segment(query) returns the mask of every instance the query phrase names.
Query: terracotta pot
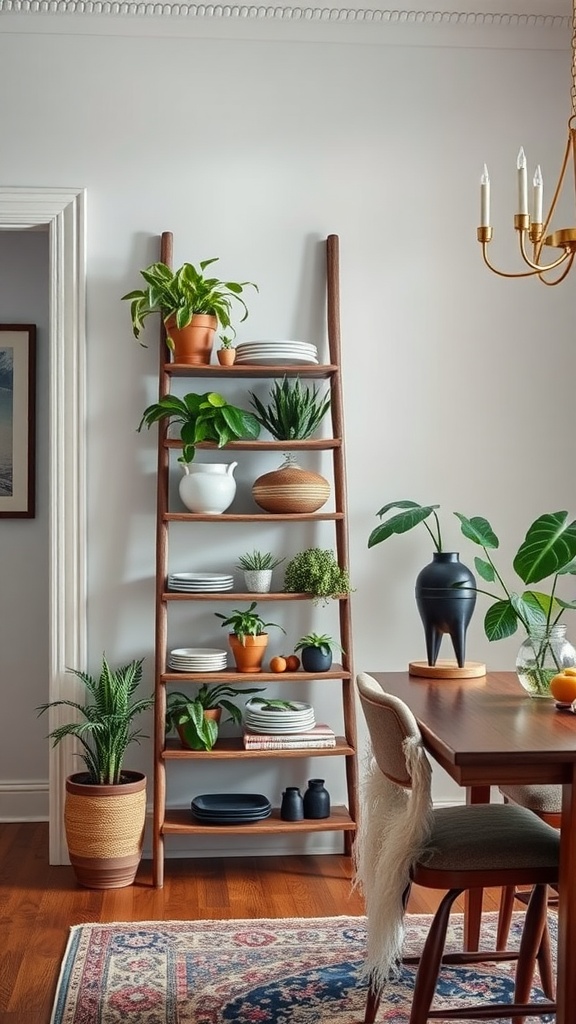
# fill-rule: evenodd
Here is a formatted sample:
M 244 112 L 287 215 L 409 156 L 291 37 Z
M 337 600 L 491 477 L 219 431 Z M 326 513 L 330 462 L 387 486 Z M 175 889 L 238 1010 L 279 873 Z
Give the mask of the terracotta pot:
M 136 771 L 126 771 L 122 773 L 129 781 L 118 785 L 97 785 L 85 783 L 86 772 L 73 774 L 66 781 L 66 793 L 64 815 L 65 828 L 70 860 L 78 883 L 88 888 L 101 889 L 124 887 L 133 883 L 141 859 L 146 809 L 146 776 Z
M 251 673 L 260 672 L 266 649 L 268 642 L 268 634 L 264 633 L 256 636 L 246 636 L 243 644 L 238 640 L 235 634 L 229 634 L 229 641 L 234 657 L 237 671 L 243 673 Z
M 236 357 L 236 348 L 219 348 L 216 353 L 219 363 L 224 366 L 230 366 L 234 364 Z
M 175 325 L 175 316 L 169 317 L 165 320 L 167 336 L 172 344 L 173 361 L 178 364 L 189 365 L 206 365 L 210 364 L 217 322 L 217 317 L 201 314 L 194 314 L 189 325 L 179 330 Z
M 195 749 L 188 740 L 187 735 L 187 727 L 182 725 L 176 725 L 176 729 L 181 743 L 185 749 Z M 222 709 L 220 708 L 215 708 L 213 709 L 206 709 L 204 712 L 204 718 L 214 720 L 218 725 L 221 719 Z

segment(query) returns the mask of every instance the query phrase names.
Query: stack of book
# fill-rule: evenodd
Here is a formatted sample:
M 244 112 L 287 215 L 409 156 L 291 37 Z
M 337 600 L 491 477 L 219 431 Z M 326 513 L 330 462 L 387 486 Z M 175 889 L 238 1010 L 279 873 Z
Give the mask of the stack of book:
M 334 732 L 327 724 L 316 724 L 313 728 L 303 731 L 286 732 L 281 735 L 275 734 L 253 732 L 244 726 L 243 740 L 245 749 L 251 750 L 262 749 L 276 750 L 289 749 L 304 749 L 308 748 L 323 749 L 335 748 L 336 744 L 336 737 Z

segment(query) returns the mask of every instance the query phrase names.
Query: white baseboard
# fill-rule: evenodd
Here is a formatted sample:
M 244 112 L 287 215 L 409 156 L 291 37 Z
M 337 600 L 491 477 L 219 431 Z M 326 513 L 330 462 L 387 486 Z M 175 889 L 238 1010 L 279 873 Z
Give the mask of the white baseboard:
M 0 783 L 0 822 L 40 821 L 49 820 L 49 785 L 47 780 L 34 780 L 18 781 L 13 780 Z

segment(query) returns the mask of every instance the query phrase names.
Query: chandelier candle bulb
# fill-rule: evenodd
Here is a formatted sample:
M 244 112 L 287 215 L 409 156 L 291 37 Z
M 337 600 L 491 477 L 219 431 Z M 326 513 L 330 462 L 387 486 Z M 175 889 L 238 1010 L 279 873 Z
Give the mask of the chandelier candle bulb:
M 528 215 L 527 172 L 526 157 L 522 146 L 517 157 L 518 187 L 518 213 L 521 215 Z
M 490 180 L 488 170 L 486 164 L 484 164 L 483 172 L 480 179 L 481 189 L 481 208 L 480 227 L 488 227 L 490 224 Z
M 538 224 L 542 224 L 543 220 L 543 179 L 540 165 L 538 165 L 534 174 L 533 181 L 533 223 Z

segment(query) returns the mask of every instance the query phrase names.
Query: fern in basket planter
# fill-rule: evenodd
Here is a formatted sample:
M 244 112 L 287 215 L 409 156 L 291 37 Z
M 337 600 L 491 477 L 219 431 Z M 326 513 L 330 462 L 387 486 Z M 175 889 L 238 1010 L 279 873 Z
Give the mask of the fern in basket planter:
M 154 697 L 136 697 L 136 691 L 141 681 L 143 659 L 135 660 L 114 670 L 103 655 L 100 673 L 97 678 L 82 670 L 69 670 L 81 680 L 88 692 L 85 704 L 69 699 L 52 701 L 36 708 L 40 715 L 53 707 L 68 706 L 76 713 L 74 720 L 57 727 L 49 735 L 55 747 L 69 736 L 79 741 L 86 770 L 72 775 L 66 780 L 65 827 L 71 863 L 79 883 L 91 888 L 114 888 L 129 885 L 133 882 L 141 857 L 146 805 L 146 775 L 124 769 L 126 749 L 146 735 L 134 725 L 135 718 L 152 707 Z

